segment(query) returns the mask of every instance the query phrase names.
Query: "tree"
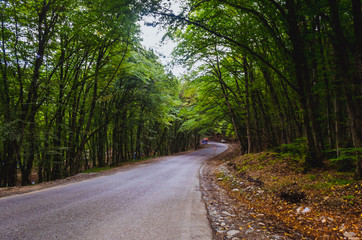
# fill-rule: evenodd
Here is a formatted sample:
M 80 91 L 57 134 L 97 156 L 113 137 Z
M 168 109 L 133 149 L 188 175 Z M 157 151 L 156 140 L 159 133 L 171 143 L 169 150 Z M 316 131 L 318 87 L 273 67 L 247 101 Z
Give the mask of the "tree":
M 50 0 L 23 3 L 16 1 L 2 1 L 1 6 L 1 42 L 0 121 L 1 125 L 0 152 L 0 186 L 16 186 L 18 166 L 21 172 L 21 181 L 23 185 L 30 184 L 30 174 L 36 169 L 40 181 L 56 179 L 76 174 L 90 167 L 114 165 L 120 162 L 132 159 L 135 148 L 139 158 L 146 149 L 148 156 L 156 146 L 155 142 L 162 142 L 155 133 L 162 132 L 172 125 L 177 99 L 176 90 L 179 84 L 174 77 L 165 71 L 153 53 L 140 48 L 137 21 L 150 9 L 156 10 L 160 1 L 147 1 L 147 7 L 141 2 L 99 0 L 95 1 L 55 1 Z M 158 140 L 145 142 L 142 139 L 156 138 Z M 170 141 L 166 141 L 164 145 L 169 146 Z M 174 131 L 179 131 L 177 126 Z
M 265 126 L 262 132 L 268 138 L 267 142 L 276 141 L 275 133 L 279 132 L 283 139 L 278 144 L 290 142 L 293 138 L 306 137 L 308 146 L 308 155 L 305 166 L 316 167 L 321 166 L 323 158 L 322 151 L 335 148 L 337 149 L 349 146 L 359 147 L 356 126 L 359 126 L 357 104 L 360 99 L 359 82 L 359 49 L 360 29 L 356 26 L 360 21 L 360 3 L 343 1 L 317 1 L 305 2 L 293 0 L 279 1 L 236 1 L 232 0 L 222 1 L 215 0 L 211 1 L 188 1 L 188 5 L 180 15 L 165 11 L 156 13 L 165 21 L 171 24 L 170 35 L 182 40 L 178 54 L 182 56 L 179 61 L 190 62 L 187 58 L 192 57 L 194 62 L 214 55 L 214 50 L 208 46 L 216 43 L 221 48 L 227 49 L 228 57 L 224 55 L 223 60 L 211 59 L 212 64 L 225 61 L 229 56 L 231 65 L 225 64 L 226 71 L 237 77 L 239 72 L 245 72 L 238 78 L 243 79 L 245 88 L 241 95 L 244 100 L 246 109 L 240 122 L 248 130 L 242 134 L 250 141 L 250 131 L 252 126 L 256 126 L 256 134 Z M 351 46 L 358 51 L 352 55 Z M 225 102 L 228 103 L 228 96 L 224 94 Z M 260 114 L 264 123 L 260 125 Z M 266 127 L 272 123 L 272 128 Z M 331 110 L 334 105 L 334 114 Z M 329 142 L 329 147 L 324 143 Z M 336 122 L 334 127 L 332 121 Z

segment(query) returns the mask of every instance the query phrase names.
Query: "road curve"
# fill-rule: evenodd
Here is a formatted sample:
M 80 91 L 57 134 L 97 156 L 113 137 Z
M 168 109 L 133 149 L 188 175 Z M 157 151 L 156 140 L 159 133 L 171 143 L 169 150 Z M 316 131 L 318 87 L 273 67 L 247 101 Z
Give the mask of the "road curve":
M 4 240 L 13 239 L 100 239 L 155 240 L 193 240 L 208 240 L 212 239 L 211 229 L 208 222 L 206 210 L 199 189 L 199 170 L 204 160 L 214 155 L 214 148 L 207 148 L 182 155 L 168 157 L 164 160 L 154 163 L 140 165 L 125 171 L 119 172 L 113 175 L 100 177 L 64 186 L 56 187 L 32 193 L 7 197 L 0 199 L 0 239 Z M 213 143 L 216 148 L 215 154 L 223 152 L 227 148 L 224 144 Z

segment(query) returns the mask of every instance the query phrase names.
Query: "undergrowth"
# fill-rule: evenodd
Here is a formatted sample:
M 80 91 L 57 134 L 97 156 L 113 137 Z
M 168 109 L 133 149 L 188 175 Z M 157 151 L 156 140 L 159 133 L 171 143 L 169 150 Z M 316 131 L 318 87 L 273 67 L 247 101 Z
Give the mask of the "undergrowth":
M 252 194 L 241 191 L 232 194 L 238 194 L 238 198 L 245 204 L 249 205 L 254 208 L 280 223 L 282 223 L 314 239 L 320 239 L 324 237 L 328 239 L 334 239 L 343 238 L 344 231 L 350 231 L 360 235 L 362 230 L 362 181 L 358 181 L 353 178 L 354 176 L 353 168 L 347 171 L 339 169 L 333 162 L 345 160 L 331 160 L 329 165 L 322 169 L 313 169 L 306 173 L 303 171 L 305 154 L 303 152 L 304 146 L 302 138 L 299 142 L 282 146 L 278 152 L 265 152 L 254 154 L 249 154 L 235 158 L 228 163 L 229 169 L 233 170 L 233 175 L 237 178 L 244 182 L 250 179 L 257 179 L 264 184 L 258 186 L 250 180 L 248 183 L 256 189 L 261 188 L 264 192 L 263 196 L 259 196 L 256 192 Z M 312 211 L 307 214 L 298 214 L 296 209 L 308 207 Z M 356 154 L 355 148 L 352 152 L 351 148 L 343 154 Z M 232 183 L 235 179 L 229 183 L 230 189 L 235 187 Z M 230 177 L 224 181 L 228 182 Z
M 357 165 L 357 161 L 362 158 L 362 148 L 339 148 L 337 149 L 327 150 L 323 151 L 323 157 L 327 160 L 325 163 L 326 167 L 331 167 L 341 172 L 346 172 L 355 171 Z M 291 164 L 295 163 L 305 163 L 305 159 L 308 153 L 307 142 L 306 138 L 299 138 L 288 144 L 284 144 L 271 150 L 278 154 L 279 158 L 284 159 L 289 159 Z
M 106 167 L 94 167 L 82 172 L 83 173 L 95 173 L 108 170 L 112 169 L 112 167 L 108 166 L 104 166 Z

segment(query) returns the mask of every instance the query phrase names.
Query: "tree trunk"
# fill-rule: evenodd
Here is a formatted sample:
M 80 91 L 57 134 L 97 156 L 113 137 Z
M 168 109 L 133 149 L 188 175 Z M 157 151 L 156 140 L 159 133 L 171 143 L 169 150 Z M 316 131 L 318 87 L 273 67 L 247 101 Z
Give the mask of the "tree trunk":
M 285 121 L 286 119 L 283 113 L 283 110 L 279 101 L 277 93 L 272 82 L 271 76 L 268 70 L 269 69 L 262 69 L 262 72 L 265 80 L 269 89 L 270 94 L 274 103 L 277 108 L 277 114 L 279 118 L 278 120 L 279 120 L 280 125 L 278 131 L 280 131 L 282 138 L 278 143 L 274 143 L 278 145 L 279 145 L 283 143 L 289 142 L 289 138 L 288 140 L 286 136 L 287 135 L 285 129 Z
M 143 152 L 141 140 L 141 135 L 144 123 L 143 120 L 143 115 L 145 107 L 143 106 L 141 106 L 140 109 L 140 115 L 138 121 L 137 129 L 136 134 L 136 155 L 138 159 L 141 159 Z
M 354 140 L 355 147 L 362 147 L 362 112 L 361 108 L 362 104 L 362 91 L 361 87 L 362 77 L 362 19 L 361 0 L 352 0 L 352 8 L 354 24 L 355 41 L 354 60 L 354 86 L 353 88 L 355 92 L 355 112 L 352 121 L 353 132 L 352 133 Z M 356 175 L 356 179 L 362 179 L 362 158 L 360 155 L 357 162 Z
M 9 88 L 8 75 L 8 71 L 7 53 L 4 40 L 5 36 L 5 15 L 2 14 L 1 22 L 2 36 L 1 49 L 2 47 L 2 58 L 0 62 L 1 74 L 2 78 L 0 80 L 0 102 L 4 107 L 4 123 L 9 125 L 13 122 L 12 115 L 11 101 Z M 17 164 L 19 160 L 18 158 L 19 144 L 15 141 L 8 138 L 4 140 L 4 150 L 3 159 L 0 163 L 4 165 L 0 168 L 2 169 L 2 173 L 0 177 L 0 185 L 5 186 L 16 186 L 17 174 Z
M 335 52 L 337 68 L 337 92 L 342 91 L 343 95 L 345 98 L 348 116 L 349 116 L 350 130 L 354 147 L 361 147 L 362 138 L 361 121 L 361 103 L 362 105 L 360 82 L 361 84 L 362 60 L 361 56 L 362 54 L 362 37 L 361 2 L 353 0 L 352 3 L 353 10 L 352 11 L 354 23 L 355 40 L 354 59 L 354 65 L 352 64 L 348 55 L 350 51 L 347 40 L 343 33 L 339 15 L 339 8 L 336 0 L 328 0 L 331 16 L 331 24 L 335 35 L 332 38 L 332 42 Z
M 251 129 L 250 114 L 250 105 L 249 86 L 249 72 L 248 65 L 246 57 L 244 57 L 244 68 L 245 80 L 244 78 L 245 84 L 245 98 L 246 116 L 246 126 L 247 144 L 247 152 L 248 154 L 251 153 L 251 132 L 250 127 Z
M 288 26 L 289 30 L 288 33 L 293 46 L 292 54 L 298 88 L 298 92 L 300 99 L 301 105 L 303 109 L 304 129 L 306 134 L 308 147 L 308 155 L 306 161 L 307 166 L 312 167 L 317 167 L 322 165 L 322 155 L 320 150 L 315 143 L 313 130 L 311 126 L 311 122 L 313 122 L 313 116 L 310 112 L 309 108 L 311 101 L 310 75 L 307 61 L 304 49 L 304 45 L 297 21 L 297 17 L 294 0 L 286 0 L 286 6 L 288 10 Z

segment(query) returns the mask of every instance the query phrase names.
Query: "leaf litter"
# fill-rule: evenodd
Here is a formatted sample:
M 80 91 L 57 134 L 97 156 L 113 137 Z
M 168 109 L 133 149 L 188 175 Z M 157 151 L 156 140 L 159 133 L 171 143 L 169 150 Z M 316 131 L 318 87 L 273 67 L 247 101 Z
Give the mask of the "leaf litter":
M 338 172 L 332 168 L 316 169 L 305 173 L 301 163 L 292 159 L 273 152 L 265 152 L 240 156 L 237 152 L 237 146 L 233 146 L 226 152 L 207 162 L 208 172 L 201 175 L 201 184 L 208 185 L 204 181 L 219 185 L 219 194 L 227 195 L 222 197 L 216 196 L 210 196 L 210 192 L 202 191 L 210 215 L 213 215 L 210 211 L 212 201 L 219 201 L 218 207 L 233 213 L 236 217 L 229 224 L 241 232 L 231 237 L 238 239 L 343 239 L 356 240 L 362 238 L 362 181 L 353 180 L 353 173 Z M 214 232 L 214 239 L 232 239 L 226 232 L 220 231 L 220 221 L 209 216 Z M 250 235 L 250 229 L 256 230 L 249 224 L 243 224 L 243 218 L 247 220 L 253 219 L 252 223 L 257 223 L 258 230 L 265 229 L 268 234 L 261 236 Z M 220 198 L 231 198 L 225 207 Z

